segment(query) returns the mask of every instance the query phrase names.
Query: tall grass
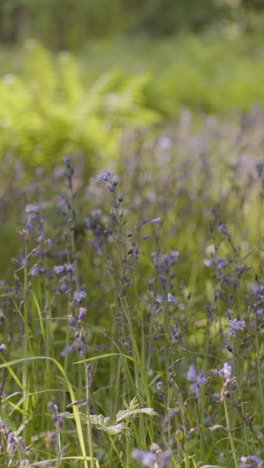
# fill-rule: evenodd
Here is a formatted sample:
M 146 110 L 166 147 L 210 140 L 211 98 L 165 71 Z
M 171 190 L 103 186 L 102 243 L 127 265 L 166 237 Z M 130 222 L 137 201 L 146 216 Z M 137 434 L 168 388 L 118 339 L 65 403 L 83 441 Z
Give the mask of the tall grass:
M 246 115 L 241 121 L 226 124 L 209 117 L 195 127 L 192 123 L 192 114 L 184 112 L 178 125 L 140 134 L 127 134 L 122 143 L 123 157 L 115 171 L 100 170 L 97 178 L 84 179 L 69 157 L 43 183 L 45 194 L 31 183 L 24 187 L 25 209 L 16 211 L 21 226 L 18 233 L 18 253 L 13 261 L 13 279 L 1 280 L 1 407 L 1 466 L 6 467 L 73 467 L 208 467 L 262 467 L 264 450 L 263 343 L 263 186 L 264 166 L 260 159 L 263 149 L 262 129 L 263 115 L 257 112 Z

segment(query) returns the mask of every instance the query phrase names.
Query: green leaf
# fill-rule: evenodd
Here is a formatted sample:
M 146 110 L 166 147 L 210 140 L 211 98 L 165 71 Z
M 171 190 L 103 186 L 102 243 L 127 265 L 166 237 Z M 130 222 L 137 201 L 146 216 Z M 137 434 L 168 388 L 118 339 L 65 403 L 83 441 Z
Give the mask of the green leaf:
M 116 418 L 116 422 L 118 422 L 124 419 L 126 419 L 139 414 L 146 414 L 150 416 L 152 416 L 159 415 L 151 408 L 141 408 L 139 409 L 134 409 L 122 410 L 117 413 Z
M 113 423 L 113 422 L 109 417 L 105 417 L 102 415 L 91 415 L 90 418 L 91 423 L 98 429 L 103 431 L 109 434 L 110 435 L 116 435 L 120 433 L 126 429 L 126 425 L 122 423 L 118 424 Z

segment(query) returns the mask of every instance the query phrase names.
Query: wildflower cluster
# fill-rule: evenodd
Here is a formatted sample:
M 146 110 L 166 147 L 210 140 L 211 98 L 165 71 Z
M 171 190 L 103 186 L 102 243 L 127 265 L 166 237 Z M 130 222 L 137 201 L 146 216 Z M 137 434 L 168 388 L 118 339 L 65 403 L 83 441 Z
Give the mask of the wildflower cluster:
M 171 466 L 233 466 L 237 468 L 261 468 L 263 464 L 264 416 L 263 373 L 263 329 L 264 293 L 262 271 L 262 210 L 260 184 L 263 174 L 262 167 L 234 150 L 234 141 L 246 142 L 247 134 L 241 135 L 241 126 L 231 129 L 221 126 L 211 118 L 203 121 L 203 130 L 197 135 L 191 134 L 189 112 L 180 118 L 177 128 L 167 129 L 166 135 L 143 134 L 134 146 L 133 134 L 126 137 L 125 160 L 120 162 L 120 173 L 124 172 L 125 196 L 120 192 L 121 182 L 114 172 L 103 170 L 94 178 L 82 177 L 82 169 L 74 168 L 69 157 L 64 157 L 64 167 L 58 168 L 46 185 L 26 188 L 26 200 L 33 200 L 21 214 L 24 224 L 12 256 L 17 254 L 14 281 L 9 267 L 0 282 L 0 394 L 1 412 L 0 429 L 1 461 L 4 466 L 73 465 L 80 462 L 92 467 L 141 465 L 156 468 L 167 468 Z M 251 149 L 263 150 L 263 138 L 255 134 Z M 0 222 L 6 214 L 0 197 Z M 229 144 L 228 158 L 223 156 Z

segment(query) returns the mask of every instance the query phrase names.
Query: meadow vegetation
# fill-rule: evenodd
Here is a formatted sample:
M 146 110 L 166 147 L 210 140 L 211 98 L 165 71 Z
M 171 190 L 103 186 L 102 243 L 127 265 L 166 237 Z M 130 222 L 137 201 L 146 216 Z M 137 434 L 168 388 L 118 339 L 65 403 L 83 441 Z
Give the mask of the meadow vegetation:
M 208 33 L 203 36 L 185 35 L 163 40 L 142 38 L 93 41 L 77 55 L 66 53 L 52 54 L 35 41 L 27 41 L 23 50 L 13 51 L 3 49 L 0 55 L 1 71 L 0 88 L 0 157 L 7 168 L 10 158 L 18 157 L 29 173 L 39 165 L 54 167 L 63 154 L 86 154 L 86 175 L 93 174 L 100 158 L 101 166 L 108 160 L 118 160 L 120 138 L 126 128 L 147 127 L 175 120 L 184 106 L 198 113 L 217 113 L 226 116 L 238 111 L 247 112 L 253 105 L 264 106 L 263 82 L 264 78 L 263 45 L 261 36 L 238 33 L 237 37 L 225 35 L 219 37 Z
M 159 129 L 129 131 L 124 134 L 121 144 L 122 158 L 110 169 L 103 169 L 94 177 L 84 177 L 81 157 L 66 157 L 51 172 L 43 170 L 32 179 L 7 187 L 1 199 L 1 216 L 12 217 L 19 223 L 15 253 L 1 280 L 1 466 L 6 467 L 119 467 L 220 467 L 259 468 L 263 466 L 264 440 L 263 349 L 263 203 L 264 177 L 262 128 L 264 117 L 262 111 L 254 110 L 226 124 L 215 117 L 205 117 L 197 122 L 190 111 L 183 111 L 178 122 Z
M 264 119 L 263 0 L 187 0 L 181 3 L 174 0 L 44 0 L 1 0 L 0 9 L 0 279 L 0 466 L 4 468 L 108 468 L 264 468 L 264 254 L 263 247 L 264 231 L 263 204 L 264 195 L 263 130 Z

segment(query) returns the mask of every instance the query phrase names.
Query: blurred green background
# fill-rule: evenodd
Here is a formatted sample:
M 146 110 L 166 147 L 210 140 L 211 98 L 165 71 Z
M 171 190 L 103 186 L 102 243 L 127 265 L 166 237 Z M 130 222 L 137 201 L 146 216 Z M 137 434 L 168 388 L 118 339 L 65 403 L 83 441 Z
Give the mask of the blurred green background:
M 213 25 L 229 21 L 235 21 L 248 27 L 248 16 L 264 11 L 264 0 L 1 0 L 0 20 L 1 42 L 8 44 L 17 44 L 29 36 L 33 36 L 41 41 L 47 46 L 57 50 L 82 47 L 84 42 L 90 38 L 99 37 L 108 37 L 114 34 L 126 33 L 131 34 L 142 32 L 154 35 L 170 35 L 184 31 L 192 31 L 199 32 Z
M 182 109 L 187 108 L 196 113 L 225 114 L 250 110 L 251 106 L 264 107 L 264 49 L 263 44 L 264 0 L 52 0 L 0 0 L 0 158 L 5 169 L 1 182 L 6 181 L 6 172 L 13 172 L 17 160 L 23 164 L 25 174 L 40 166 L 53 168 L 65 153 L 84 156 L 84 172 L 88 175 L 109 160 L 117 160 L 120 140 L 126 129 L 165 125 L 170 121 L 176 121 Z

